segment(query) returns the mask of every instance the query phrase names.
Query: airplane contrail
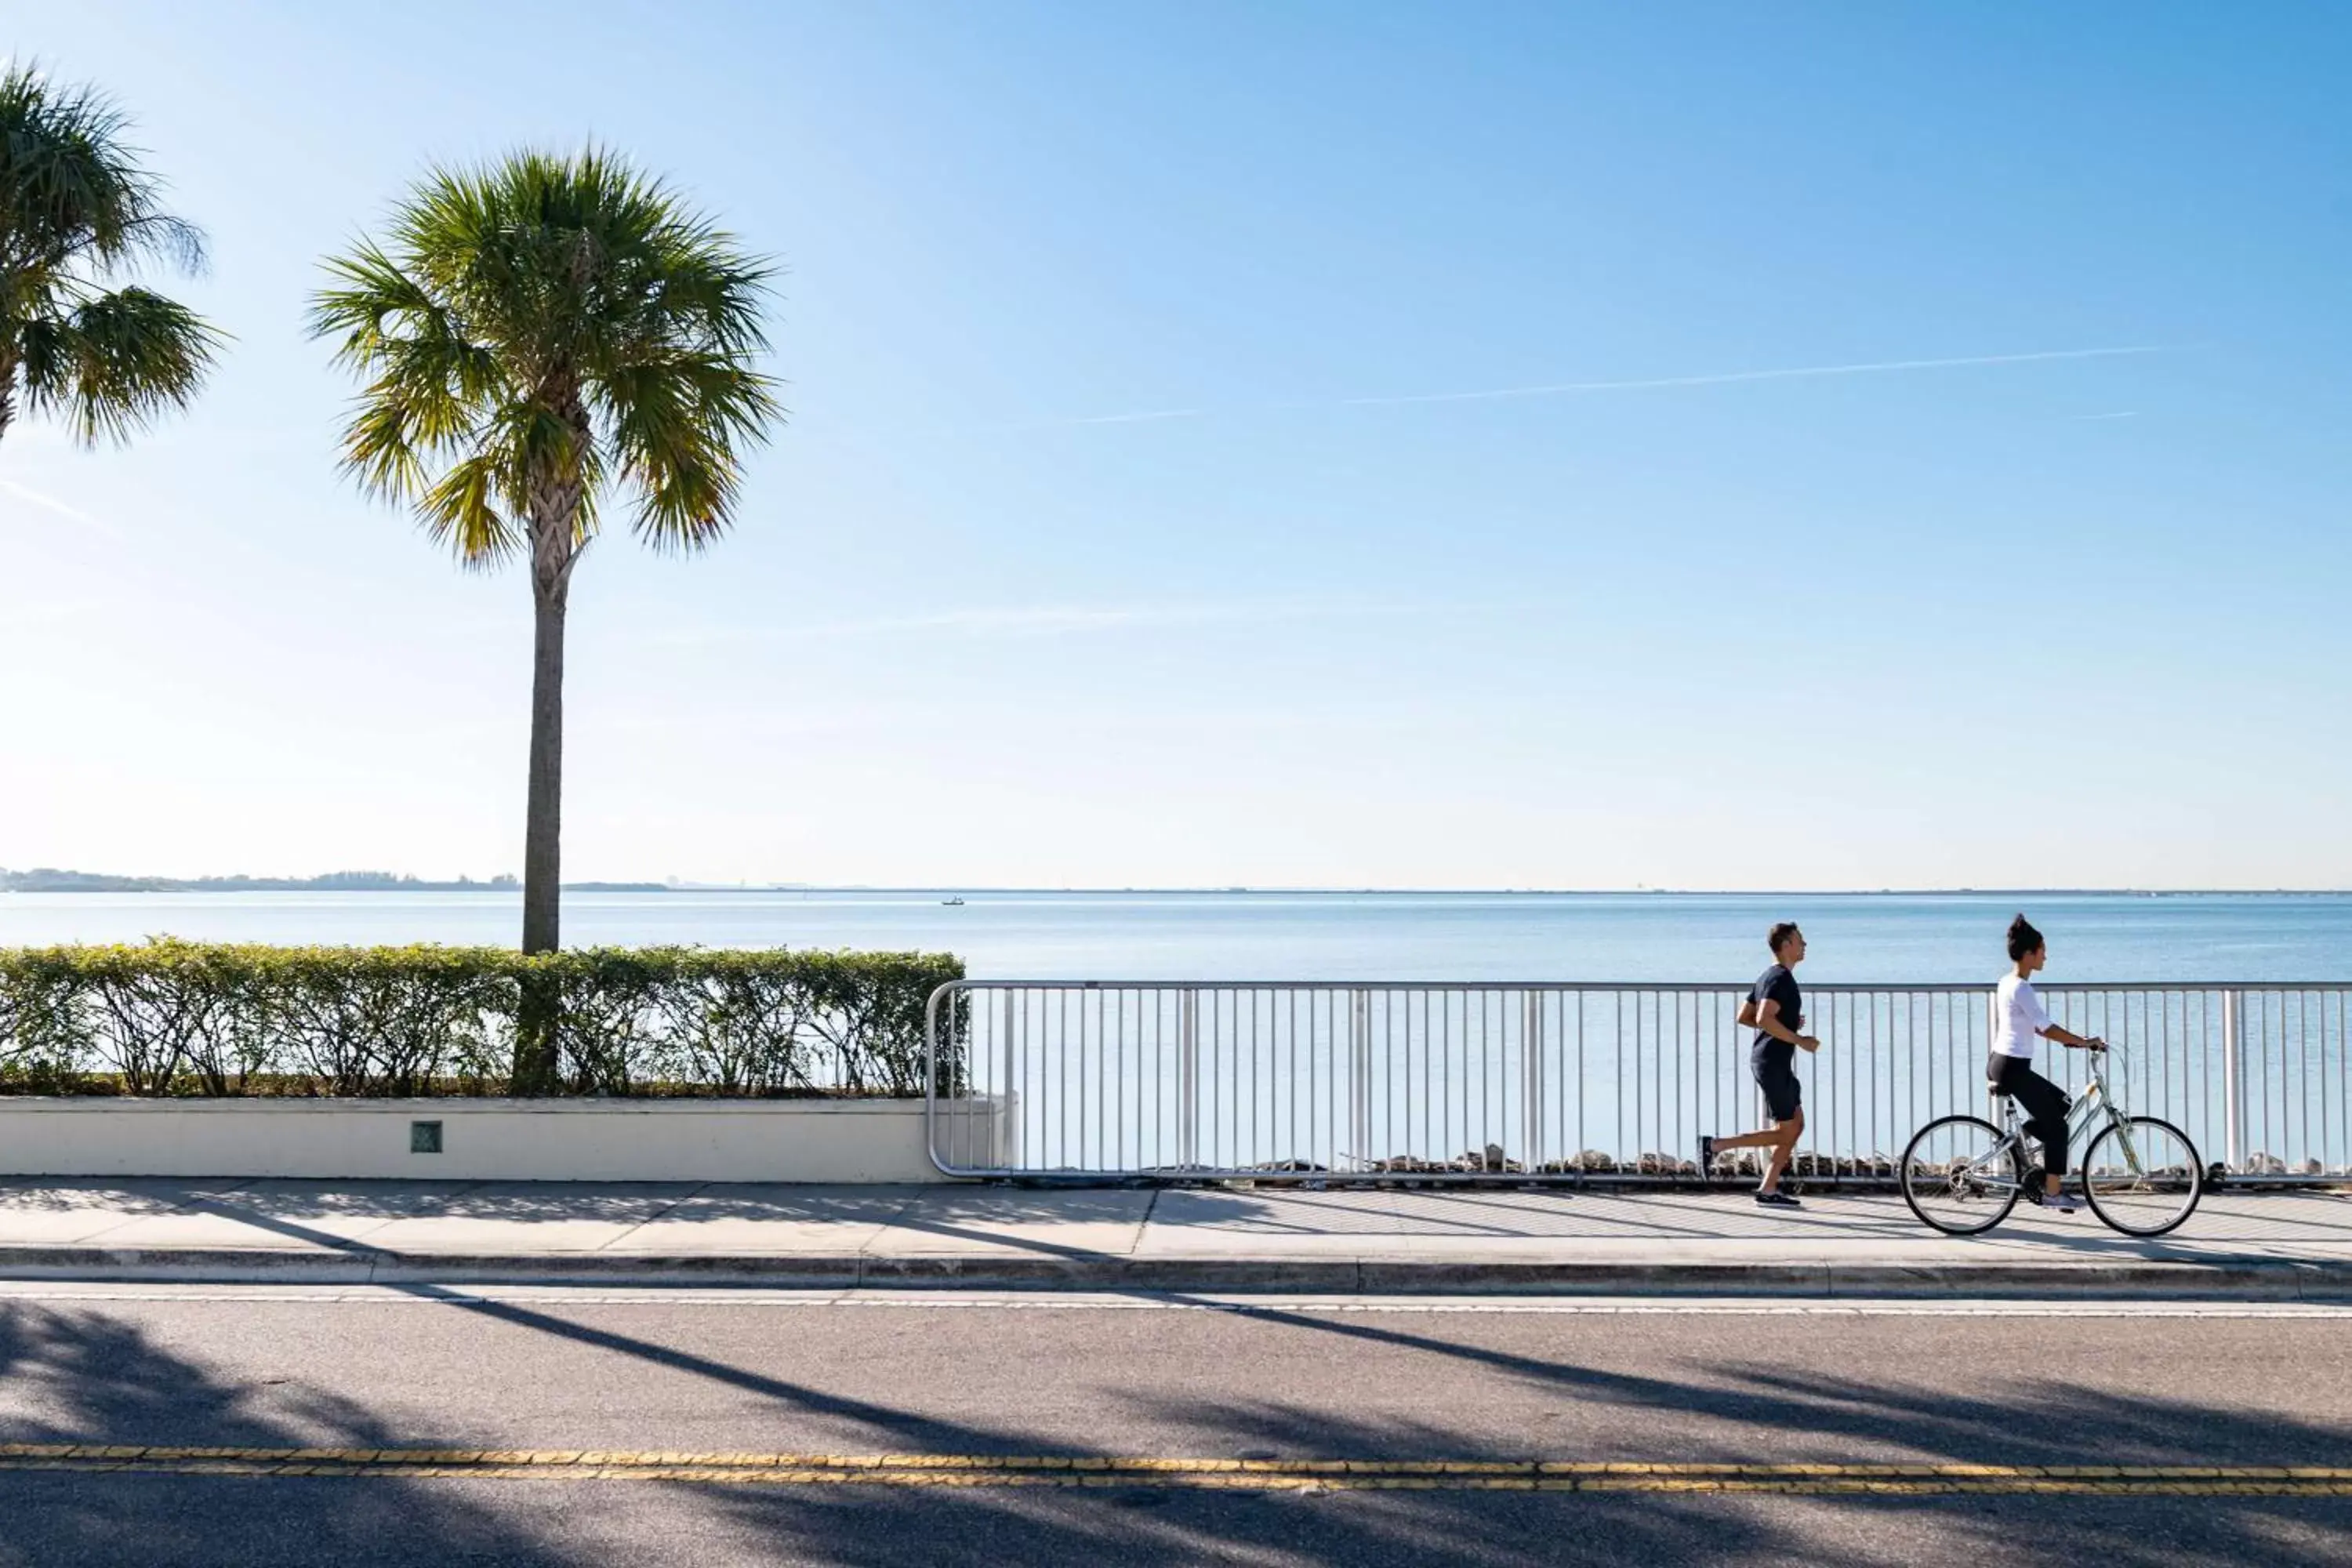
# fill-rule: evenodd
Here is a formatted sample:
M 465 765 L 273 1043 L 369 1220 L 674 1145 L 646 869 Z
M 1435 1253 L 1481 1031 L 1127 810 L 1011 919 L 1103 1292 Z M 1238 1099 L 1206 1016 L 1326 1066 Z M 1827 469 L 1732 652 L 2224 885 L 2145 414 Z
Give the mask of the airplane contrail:
M 2167 351 L 2158 344 L 1991 355 L 1864 363 L 1640 379 L 1584 382 L 1445 393 L 1360 397 L 1339 400 L 1338 406 L 1387 405 L 1549 396 L 1608 391 L 1658 389 L 1780 380 L 2151 354 Z
M 2170 352 L 2166 345 L 2132 345 L 2014 353 L 1844 363 L 1648 378 L 1591 381 L 1433 393 L 1286 401 L 1253 406 L 1267 409 L 1295 410 L 1315 408 L 1388 406 L 1518 399 L 1623 391 L 1657 390 L 1763 382 L 2145 355 Z M 1224 411 L 1202 406 L 1047 420 L 1021 428 L 1138 423 L 1211 417 Z

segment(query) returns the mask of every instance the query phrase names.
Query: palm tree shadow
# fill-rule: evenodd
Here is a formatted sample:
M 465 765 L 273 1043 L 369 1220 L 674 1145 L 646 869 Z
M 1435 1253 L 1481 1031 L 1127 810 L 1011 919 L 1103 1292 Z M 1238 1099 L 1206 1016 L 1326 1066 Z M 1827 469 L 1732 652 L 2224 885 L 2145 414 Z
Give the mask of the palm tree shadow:
M 482 1561 L 545 1568 L 593 1562 L 534 1540 L 485 1504 L 495 1500 L 475 1489 L 383 1479 L 355 1480 L 0 1471 L 0 1563 L 270 1566 L 336 1562 L 425 1565 Z M 360 1404 L 294 1384 L 238 1387 L 119 1318 L 26 1303 L 0 1303 L 0 1441 L 31 1443 L 95 1442 L 283 1447 L 306 1445 L 379 1448 L 415 1443 L 415 1434 L 394 1434 Z
M 1475 1564 L 1773 1562 L 1849 1568 L 1904 1555 L 1897 1540 L 1922 1541 L 1930 1555 L 1990 1553 L 2030 1541 L 2036 1559 L 2149 1568 L 2250 1561 L 2311 1568 L 2352 1557 L 2352 1500 L 2249 1498 L 1795 1499 L 1447 1491 L 1301 1495 L 1115 1488 L 1090 1489 L 704 1487 L 637 1482 L 478 1483 L 41 1474 L 0 1473 L 0 1563 L 512 1564 L 526 1568 L 629 1561 L 629 1542 L 692 1541 L 695 1562 L 778 1561 L 871 1564 L 1447 1562 Z M 1460 1420 L 1402 1420 L 1273 1396 L 1220 1401 L 1159 1387 L 1125 1394 L 1118 1427 L 1165 1433 L 1164 1452 L 1307 1456 L 1851 1458 L 1898 1440 L 1907 1457 L 1970 1460 L 2345 1464 L 2352 1461 L 2352 1430 L 2158 1395 L 2031 1382 L 1963 1394 L 1723 1362 L 1666 1376 L 1581 1365 L 1570 1347 L 1518 1352 L 1447 1341 L 1381 1322 L 1254 1305 L 1247 1314 L 1283 1330 L 1466 1363 L 1600 1405 L 1620 1451 L 1546 1455 L 1528 1434 L 1466 1435 Z M 95 1312 L 0 1302 L 0 1440 L 413 1447 L 434 1440 L 326 1391 L 234 1385 L 138 1327 Z M 1027 1432 L 1016 1411 L 925 1411 L 834 1394 L 733 1363 L 505 1301 L 458 1300 L 460 1310 L 667 1369 L 820 1419 L 851 1447 L 957 1452 L 1085 1452 Z M 1662 1410 L 1698 1434 L 1663 1457 L 1643 1413 Z
M 1599 1446 L 1573 1455 L 1549 1451 L 1533 1436 L 1467 1445 L 1458 1429 L 1338 1417 L 1327 1405 L 1204 1403 L 1169 1394 L 1135 1401 L 1134 1418 L 1221 1433 L 1226 1441 L 1289 1457 L 1380 1456 L 1654 1460 L 1846 1462 L 1878 1454 L 1890 1460 L 2041 1465 L 2352 1466 L 2352 1426 L 2149 1392 L 2091 1387 L 2031 1375 L 1969 1394 L 1719 1362 L 1690 1376 L 1648 1376 L 1580 1365 L 1570 1353 L 1529 1354 L 1448 1341 L 1379 1324 L 1255 1304 L 1247 1315 L 1301 1330 L 1477 1363 L 1602 1407 Z M 1950 1535 L 1980 1535 L 1989 1552 L 2032 1542 L 2035 1558 L 2162 1568 L 2194 1563 L 2332 1565 L 2352 1560 L 2352 1499 L 2185 1498 L 2046 1496 L 1838 1498 L 1751 1509 L 1735 1498 L 1603 1500 L 1582 1495 L 1558 1500 L 1555 1521 L 1605 1502 L 1615 1552 L 1649 1531 L 1670 1563 L 1695 1530 L 1705 1543 L 1692 1554 L 1707 1561 L 1754 1551 L 1773 1561 L 1837 1562 L 1836 1541 L 1795 1534 L 1802 1521 L 1837 1516 L 1867 1521 L 1906 1515 Z M 1657 1452 L 1653 1412 L 1702 1418 L 1670 1457 Z M 1860 1560 L 1886 1562 L 1893 1548 L 1879 1537 Z

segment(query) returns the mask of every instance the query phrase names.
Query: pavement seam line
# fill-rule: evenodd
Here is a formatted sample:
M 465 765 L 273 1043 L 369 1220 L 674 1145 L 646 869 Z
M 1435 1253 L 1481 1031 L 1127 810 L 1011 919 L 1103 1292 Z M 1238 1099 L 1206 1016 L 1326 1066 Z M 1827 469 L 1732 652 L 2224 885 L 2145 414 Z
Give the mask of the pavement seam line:
M 651 1223 L 663 1217 L 714 1184 L 704 1182 L 696 1184 L 687 1192 L 673 1199 L 653 1213 L 628 1226 L 605 1243 L 589 1250 L 600 1253 L 607 1252 Z
M 1167 1188 L 1155 1186 L 1150 1190 L 1146 1209 L 1139 1218 L 1133 1235 L 1124 1255 L 1130 1262 L 1138 1258 L 1143 1240 L 1149 1233 L 1160 1199 Z
M 900 1464 L 885 1456 L 856 1466 L 802 1463 L 747 1466 L 726 1462 L 735 1457 L 657 1453 L 640 1456 L 571 1451 L 541 1457 L 488 1450 L 478 1457 L 443 1451 L 315 1450 L 216 1450 L 216 1457 L 175 1458 L 170 1450 L 83 1446 L 68 1457 L 0 1457 L 0 1471 L 164 1474 L 253 1478 L 320 1477 L 473 1479 L 646 1480 L 742 1485 L 1192 1489 L 1262 1491 L 1433 1490 L 1633 1493 L 1775 1493 L 1788 1495 L 2115 1495 L 2352 1497 L 2352 1476 L 2273 1468 L 2242 1470 L 2182 1466 L 2183 1473 L 2099 1475 L 2031 1473 L 2032 1467 L 1887 1467 L 1600 1466 L 1572 1473 L 1494 1473 L 1487 1466 L 1415 1463 L 1410 1470 L 1322 1462 L 1286 1468 L 1278 1462 L 1217 1461 L 1202 1469 L 1093 1468 L 1045 1459 L 1034 1468 L 967 1468 L 933 1464 Z
M 152 1465 L 233 1463 L 379 1468 L 426 1465 L 446 1469 L 594 1469 L 601 1473 L 653 1469 L 866 1473 L 1061 1474 L 1118 1477 L 1244 1475 L 1275 1479 L 1442 1477 L 1452 1479 L 1671 1479 L 1684 1481 L 1933 1481 L 1971 1483 L 2062 1482 L 2290 1484 L 2352 1489 L 2352 1466 L 2025 1465 L 1932 1461 L 1793 1462 L 1492 1459 L 1251 1458 L 1186 1456 L 983 1455 L 908 1453 L 842 1454 L 727 1451 L 365 1447 L 319 1446 L 275 1448 L 230 1446 L 0 1442 L 0 1465 L 15 1468 L 61 1461 L 137 1462 Z

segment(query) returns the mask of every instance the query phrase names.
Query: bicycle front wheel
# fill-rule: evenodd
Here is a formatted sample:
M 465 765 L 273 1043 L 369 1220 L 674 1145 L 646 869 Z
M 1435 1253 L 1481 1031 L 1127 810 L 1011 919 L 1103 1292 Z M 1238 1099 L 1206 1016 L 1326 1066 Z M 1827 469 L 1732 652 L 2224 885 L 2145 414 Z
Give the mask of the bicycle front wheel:
M 1972 1116 L 1954 1115 L 1938 1119 L 1924 1126 L 1907 1145 L 1897 1171 L 1902 1194 L 1914 1214 L 1927 1226 L 1949 1235 L 1978 1235 L 2000 1222 L 2016 1204 L 2022 1185 L 2013 1146 L 2006 1146 L 2003 1133 L 1990 1122 Z
M 2153 1117 L 2118 1118 L 2095 1136 L 2085 1151 L 2082 1166 L 2084 1195 L 2097 1216 L 2115 1230 L 2136 1237 L 2159 1237 L 2179 1226 L 2196 1208 L 2201 1195 L 2205 1172 L 2196 1148 L 2178 1127 Z

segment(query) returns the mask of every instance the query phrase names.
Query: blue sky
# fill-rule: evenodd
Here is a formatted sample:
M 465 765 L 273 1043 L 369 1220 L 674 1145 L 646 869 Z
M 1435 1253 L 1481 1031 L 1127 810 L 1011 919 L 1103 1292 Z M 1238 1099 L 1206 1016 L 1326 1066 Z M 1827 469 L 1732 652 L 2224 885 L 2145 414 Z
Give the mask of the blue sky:
M 180 6 L 85 1 L 0 24 L 0 46 L 119 96 L 215 259 L 184 291 L 237 340 L 202 405 L 127 451 L 79 452 L 36 426 L 0 442 L 0 654 L 14 675 L 0 786 L 0 863 L 184 873 L 374 868 L 478 876 L 519 866 L 530 619 L 521 576 L 468 577 L 335 474 L 332 434 L 349 389 L 299 328 L 320 255 L 366 230 L 427 163 L 599 137 L 635 155 L 787 267 L 774 334 L 793 422 L 755 462 L 739 532 L 702 560 L 658 561 L 616 534 L 582 564 L 572 611 L 567 875 L 927 884 L 1827 888 L 1959 885 L 2352 886 L 2347 393 L 2352 393 L 2352 16 L 2335 5 L 1069 5 Z

